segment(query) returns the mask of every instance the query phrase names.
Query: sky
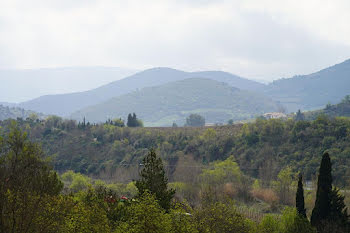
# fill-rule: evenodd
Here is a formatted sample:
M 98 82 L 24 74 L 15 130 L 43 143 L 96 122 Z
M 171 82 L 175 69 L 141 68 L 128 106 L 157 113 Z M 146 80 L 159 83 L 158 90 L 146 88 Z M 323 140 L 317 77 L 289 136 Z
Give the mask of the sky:
M 311 73 L 343 61 L 350 58 L 350 0 L 229 0 L 197 0 L 193 1 L 177 0 L 127 0 L 0 0 L 0 69 L 34 69 L 56 67 L 93 66 L 118 67 L 135 70 L 140 70 L 155 67 L 171 67 L 187 71 L 210 70 L 221 70 L 252 79 L 269 81 L 279 78 Z

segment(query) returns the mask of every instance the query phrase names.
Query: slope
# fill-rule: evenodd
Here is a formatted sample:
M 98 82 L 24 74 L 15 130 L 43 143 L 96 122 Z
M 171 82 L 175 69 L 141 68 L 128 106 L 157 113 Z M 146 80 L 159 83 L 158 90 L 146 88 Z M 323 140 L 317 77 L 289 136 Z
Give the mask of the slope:
M 326 116 L 330 118 L 339 117 L 350 117 L 350 95 L 347 95 L 340 103 L 332 105 L 333 104 L 327 104 L 325 108 L 318 110 L 304 112 L 305 119 L 310 120 L 315 120 L 318 116 L 322 115 Z
M 179 124 L 183 124 L 185 118 L 191 113 L 198 113 L 204 116 L 209 123 L 225 122 L 229 119 L 240 120 L 253 117 L 267 111 L 274 111 L 278 109 L 278 105 L 267 97 L 253 92 L 242 90 L 232 87 L 225 83 L 215 81 L 210 79 L 195 78 L 191 78 L 154 87 L 149 87 L 118 97 L 109 100 L 103 103 L 83 109 L 72 114 L 72 118 L 80 120 L 85 116 L 88 121 L 97 122 L 105 121 L 107 118 L 124 117 L 129 113 L 136 112 L 140 118 L 144 120 L 146 125 L 151 126 L 159 126 L 170 125 L 174 122 Z
M 132 91 L 146 87 L 156 86 L 171 82 L 185 79 L 193 77 L 204 77 L 223 82 L 226 82 L 238 88 L 246 90 L 255 90 L 264 87 L 264 85 L 259 83 L 242 78 L 228 73 L 215 71 L 213 72 L 188 72 L 167 68 L 155 68 L 143 71 L 136 74 L 89 91 L 68 94 L 54 95 L 48 95 L 37 98 L 20 104 L 21 107 L 50 114 L 54 114 L 62 116 L 68 116 L 73 112 L 88 106 L 104 102 L 113 97 L 115 97 L 132 92 Z
M 278 101 L 290 111 L 294 112 L 299 109 L 308 110 L 320 108 L 324 106 L 328 103 L 334 104 L 338 102 L 346 95 L 350 94 L 350 59 L 344 62 L 322 70 L 318 72 L 308 75 L 296 76 L 292 78 L 279 80 L 275 81 L 266 87 L 265 93 L 275 100 Z

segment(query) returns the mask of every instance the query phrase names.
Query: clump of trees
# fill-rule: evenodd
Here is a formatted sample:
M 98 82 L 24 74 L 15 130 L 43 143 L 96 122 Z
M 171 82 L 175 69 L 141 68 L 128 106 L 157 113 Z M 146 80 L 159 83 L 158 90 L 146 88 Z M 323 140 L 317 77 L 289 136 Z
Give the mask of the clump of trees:
M 110 119 L 108 119 L 105 124 L 112 125 L 119 127 L 124 127 L 125 125 L 124 120 L 123 120 L 120 118 L 116 118 L 112 120 Z
M 205 118 L 202 116 L 198 114 L 190 114 L 186 119 L 186 121 L 185 126 L 198 127 L 204 126 L 205 124 Z
M 319 232 L 350 232 L 350 221 L 347 209 L 344 203 L 344 197 L 339 193 L 339 189 L 332 186 L 332 166 L 329 154 L 325 153 L 322 158 L 318 176 L 317 191 L 315 205 L 311 217 L 311 221 L 312 225 L 316 227 Z
M 311 225 L 316 228 L 318 233 L 328 233 L 330 232 L 341 233 L 350 232 L 350 217 L 347 212 L 347 208 L 344 202 L 344 196 L 339 193 L 339 189 L 332 186 L 332 169 L 330 157 L 328 153 L 323 154 L 321 164 L 319 169 L 315 204 L 311 216 Z M 299 216 L 304 222 L 308 222 L 304 201 L 304 193 L 302 181 L 302 177 L 300 174 L 298 182 L 298 187 L 296 195 L 296 209 Z
M 139 119 L 137 117 L 135 113 L 131 114 L 130 112 L 128 115 L 127 122 L 127 126 L 130 127 L 143 127 L 143 122 Z

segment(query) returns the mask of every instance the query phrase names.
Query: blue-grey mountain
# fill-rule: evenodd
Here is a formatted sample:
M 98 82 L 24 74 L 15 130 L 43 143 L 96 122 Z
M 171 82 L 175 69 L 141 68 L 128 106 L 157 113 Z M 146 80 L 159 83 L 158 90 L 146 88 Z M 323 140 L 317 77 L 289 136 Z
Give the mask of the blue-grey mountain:
M 160 85 L 175 81 L 182 80 L 189 78 L 209 78 L 218 81 L 227 83 L 232 86 L 245 90 L 255 90 L 263 88 L 264 84 L 242 78 L 232 74 L 218 71 L 196 72 L 188 72 L 167 68 L 153 68 L 136 74 L 126 78 L 108 84 L 89 91 L 57 95 L 48 95 L 37 98 L 20 104 L 21 107 L 49 114 L 53 114 L 63 116 L 67 116 L 76 111 L 85 107 L 104 102 L 111 98 L 123 95 L 142 88 Z
M 76 119 L 81 121 L 84 117 L 91 122 L 101 122 L 111 118 L 126 117 L 128 113 L 136 112 L 138 117 L 144 120 L 145 126 L 168 126 L 175 122 L 179 125 L 183 125 L 185 118 L 192 113 L 197 113 L 205 117 L 207 123 L 223 123 L 230 119 L 239 120 L 247 119 L 256 117 L 267 111 L 277 111 L 280 106 L 270 99 L 270 98 L 256 92 L 238 89 L 223 82 L 219 82 L 214 80 L 201 78 L 191 78 L 183 80 L 173 82 L 158 86 L 145 88 L 117 97 L 111 99 L 103 103 L 85 108 L 72 114 L 72 118 Z

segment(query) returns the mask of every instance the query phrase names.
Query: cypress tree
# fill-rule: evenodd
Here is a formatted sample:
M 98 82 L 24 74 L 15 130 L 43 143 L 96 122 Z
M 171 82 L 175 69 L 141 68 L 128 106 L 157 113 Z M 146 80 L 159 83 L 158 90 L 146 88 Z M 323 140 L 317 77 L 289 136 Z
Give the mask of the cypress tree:
M 135 113 L 133 113 L 132 117 L 133 125 L 136 126 L 137 124 L 137 117 Z
M 299 175 L 298 186 L 296 196 L 296 207 L 299 215 L 304 217 L 305 219 L 306 217 L 306 212 L 304 200 L 304 193 L 302 180 L 302 176 L 301 174 Z
M 155 149 L 151 149 L 144 159 L 143 162 L 144 167 L 140 173 L 140 179 L 136 182 L 136 186 L 138 190 L 138 197 L 142 196 L 147 190 L 156 197 L 161 207 L 168 211 L 170 209 L 171 201 L 175 194 L 175 190 L 171 189 L 168 190 L 168 180 L 165 174 L 161 158 L 158 158 L 154 150 Z
M 303 121 L 305 118 L 304 114 L 300 111 L 300 108 L 296 114 L 295 119 L 297 121 Z
M 128 127 L 132 127 L 132 116 L 129 112 L 127 120 L 127 125 Z
M 311 224 L 317 228 L 320 232 L 321 224 L 329 219 L 331 210 L 331 198 L 332 186 L 331 163 L 330 158 L 328 153 L 325 153 L 322 158 L 318 176 L 317 190 L 315 204 L 314 208 L 312 212 L 311 220 Z

